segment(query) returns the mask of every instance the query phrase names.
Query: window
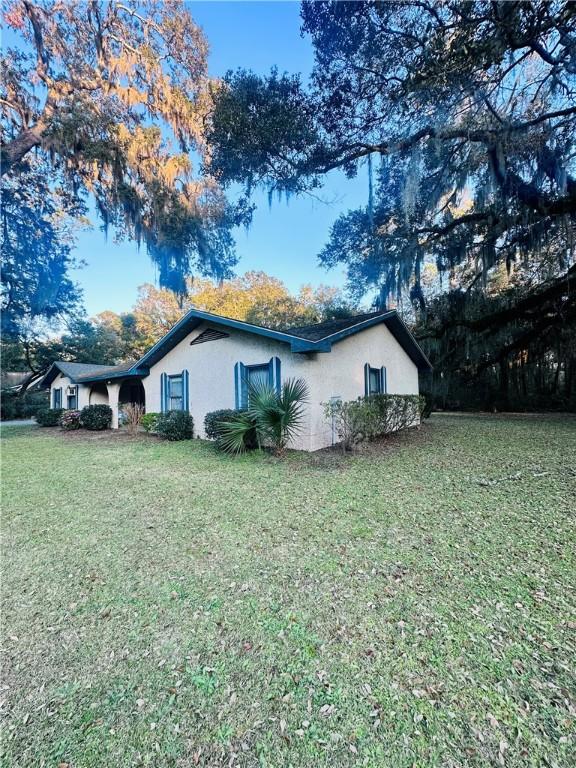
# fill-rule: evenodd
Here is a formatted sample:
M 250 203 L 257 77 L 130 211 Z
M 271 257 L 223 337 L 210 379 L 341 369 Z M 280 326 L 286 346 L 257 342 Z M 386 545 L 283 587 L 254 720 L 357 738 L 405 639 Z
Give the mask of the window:
M 243 362 L 237 362 L 234 367 L 235 405 L 237 409 L 248 407 L 248 396 L 250 385 L 257 386 L 262 384 L 266 384 L 273 388 L 279 394 L 281 390 L 281 360 L 277 357 L 272 357 L 268 363 L 264 364 L 245 365 Z
M 387 378 L 386 367 L 377 368 L 372 366 L 367 362 L 364 366 L 364 392 L 365 396 L 377 394 L 383 394 L 387 393 Z
M 161 411 L 164 413 L 172 410 L 189 411 L 189 376 L 188 372 L 185 368 L 181 373 L 170 375 L 166 373 L 162 373 L 160 379 Z
M 182 375 L 168 376 L 168 410 L 184 410 L 183 385 L 183 379 Z
M 69 394 L 67 397 L 67 408 L 70 410 L 76 410 L 77 406 L 77 398 L 76 394 Z
M 371 367 L 369 371 L 369 394 L 381 394 L 381 373 L 379 369 Z
M 62 390 L 63 389 L 59 388 L 53 390 L 53 408 L 56 409 L 60 409 L 62 406 Z
M 269 383 L 269 367 L 267 363 L 262 365 L 247 366 L 246 370 L 248 387 L 248 400 L 250 393 L 250 387 L 254 387 L 258 388 Z

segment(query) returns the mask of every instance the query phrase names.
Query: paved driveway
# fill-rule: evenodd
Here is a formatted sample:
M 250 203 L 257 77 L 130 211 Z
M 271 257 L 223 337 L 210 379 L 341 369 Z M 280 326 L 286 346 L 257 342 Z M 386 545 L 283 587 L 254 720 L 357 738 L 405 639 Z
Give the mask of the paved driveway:
M 21 419 L 17 420 L 8 420 L 0 422 L 0 426 L 4 427 L 11 426 L 29 426 L 37 424 L 35 420 L 31 419 Z

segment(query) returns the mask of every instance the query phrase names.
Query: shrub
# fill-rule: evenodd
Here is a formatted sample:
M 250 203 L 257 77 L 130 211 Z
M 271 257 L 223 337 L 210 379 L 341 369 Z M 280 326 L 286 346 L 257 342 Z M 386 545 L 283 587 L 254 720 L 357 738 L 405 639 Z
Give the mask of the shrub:
M 35 416 L 38 411 L 49 408 L 49 393 L 45 391 L 28 391 L 23 393 L 12 390 L 3 390 L 1 394 L 0 403 L 0 418 L 3 420 L 25 418 L 29 418 Z
M 141 424 L 146 432 L 155 433 L 157 425 L 157 421 L 161 414 L 153 412 L 145 413 L 141 418 Z
M 60 419 L 60 425 L 63 430 L 70 431 L 80 429 L 81 425 L 81 412 L 77 410 L 70 410 L 63 413 Z
M 110 426 L 112 418 L 112 411 L 111 407 L 105 404 L 87 405 L 82 410 L 80 420 L 83 427 L 89 430 L 98 431 L 108 429 Z
M 170 411 L 159 415 L 156 424 L 156 432 L 162 437 L 168 440 L 175 441 L 190 439 L 193 437 L 193 420 L 191 415 L 184 411 Z
M 229 453 L 236 454 L 243 452 L 251 443 L 272 445 L 277 454 L 281 454 L 289 443 L 301 429 L 303 418 L 303 405 L 308 397 L 308 388 L 303 379 L 289 379 L 282 385 L 280 393 L 267 383 L 248 384 L 249 407 L 246 411 L 234 414 L 227 422 L 220 422 L 219 448 Z
M 36 414 L 36 420 L 40 427 L 49 427 L 58 426 L 61 418 L 64 412 L 64 409 L 55 409 L 45 408 L 39 410 Z
M 386 435 L 418 424 L 425 406 L 425 398 L 418 395 L 399 395 L 379 394 L 348 402 L 336 401 L 324 404 L 325 417 L 331 421 L 344 451 L 351 450 L 357 443 Z
M 228 409 L 221 409 L 207 413 L 204 420 L 204 429 L 207 439 L 218 440 L 221 434 L 220 424 L 234 419 L 238 414 L 243 412 L 242 410 Z
M 124 421 L 130 434 L 136 434 L 141 423 L 144 415 L 144 408 L 142 405 L 135 403 L 130 403 L 123 407 Z

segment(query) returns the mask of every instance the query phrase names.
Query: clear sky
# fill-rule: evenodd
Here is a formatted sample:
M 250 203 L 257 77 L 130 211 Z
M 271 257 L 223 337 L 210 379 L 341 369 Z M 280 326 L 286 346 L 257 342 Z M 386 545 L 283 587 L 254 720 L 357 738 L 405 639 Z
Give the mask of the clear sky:
M 235 271 L 262 270 L 284 281 L 290 290 L 296 291 L 302 283 L 344 285 L 343 271 L 336 270 L 326 271 L 318 266 L 317 255 L 328 238 L 329 228 L 340 212 L 367 203 L 367 181 L 364 173 L 352 182 L 339 173 L 332 173 L 320 195 L 324 202 L 308 196 L 291 199 L 289 203 L 275 201 L 270 209 L 266 193 L 256 196 L 257 207 L 250 230 L 236 229 L 235 236 L 239 261 Z M 309 39 L 300 36 L 299 2 L 239 2 L 193 2 L 189 4 L 192 15 L 204 30 L 210 45 L 209 69 L 213 76 L 223 75 L 227 70 L 241 67 L 265 74 L 275 65 L 280 71 L 301 72 L 306 79 L 313 65 L 313 53 Z M 106 240 L 94 215 L 94 229 L 80 234 L 77 254 L 87 265 L 74 272 L 74 278 L 83 288 L 86 309 L 89 315 L 108 309 L 118 312 L 128 310 L 136 300 L 137 286 L 145 282 L 156 282 L 155 272 L 143 246 L 140 252 L 133 242 L 115 243 L 111 232 Z

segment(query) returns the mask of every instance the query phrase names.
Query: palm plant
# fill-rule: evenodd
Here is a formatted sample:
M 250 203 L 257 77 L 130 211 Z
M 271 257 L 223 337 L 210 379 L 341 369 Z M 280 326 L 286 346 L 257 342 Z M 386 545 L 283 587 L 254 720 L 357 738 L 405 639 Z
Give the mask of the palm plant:
M 226 452 L 234 454 L 242 453 L 249 447 L 254 446 L 271 445 L 277 454 L 282 454 L 288 444 L 301 430 L 304 415 L 303 406 L 308 398 L 308 388 L 303 379 L 290 379 L 284 382 L 279 393 L 267 382 L 251 382 L 247 384 L 249 405 L 245 411 L 239 413 L 226 422 L 220 422 L 219 427 L 220 432 L 219 447 Z

